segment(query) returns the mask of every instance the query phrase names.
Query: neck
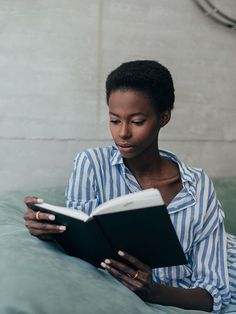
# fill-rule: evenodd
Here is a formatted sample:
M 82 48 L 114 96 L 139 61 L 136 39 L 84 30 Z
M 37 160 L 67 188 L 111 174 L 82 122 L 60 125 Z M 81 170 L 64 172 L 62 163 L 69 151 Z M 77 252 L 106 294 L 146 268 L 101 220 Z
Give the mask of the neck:
M 151 173 L 152 174 L 156 173 L 156 174 L 161 172 L 162 164 L 162 159 L 159 152 L 157 144 L 156 146 L 150 148 L 142 154 L 134 158 L 128 159 L 124 159 L 125 164 L 133 174 L 142 175 L 147 175 Z

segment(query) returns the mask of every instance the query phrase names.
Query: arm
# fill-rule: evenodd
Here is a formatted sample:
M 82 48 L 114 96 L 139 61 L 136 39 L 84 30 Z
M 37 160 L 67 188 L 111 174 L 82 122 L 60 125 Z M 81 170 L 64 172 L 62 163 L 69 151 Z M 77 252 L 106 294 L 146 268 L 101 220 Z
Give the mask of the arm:
M 124 263 L 109 259 L 106 259 L 101 265 L 126 286 L 137 294 L 145 301 L 152 303 L 158 303 L 158 304 L 174 306 L 186 309 L 194 309 L 212 312 L 213 302 L 211 295 L 204 289 L 199 288 L 191 289 L 178 288 L 155 283 L 152 278 L 152 270 L 147 266 L 134 257 L 124 252 L 119 251 L 118 254 L 124 258 Z M 134 267 L 127 266 L 126 261 L 133 266 Z
M 97 207 L 99 204 L 96 180 L 96 177 L 93 166 L 93 161 L 89 159 L 89 158 L 85 152 L 82 152 L 77 155 L 74 161 L 74 166 L 67 187 L 66 191 L 67 203 L 67 207 L 81 210 L 87 214 L 90 215 L 93 209 Z
M 201 288 L 187 289 L 177 287 L 173 287 L 164 285 L 156 284 L 158 286 L 154 288 L 152 293 L 155 298 L 146 301 L 153 303 L 158 303 L 158 304 L 174 306 L 186 309 L 203 310 L 201 311 L 211 312 L 213 308 L 213 300 L 210 294 L 206 290 Z
M 221 205 L 217 199 L 213 184 L 206 174 L 203 172 L 201 179 L 199 181 L 197 194 L 199 199 L 199 207 L 203 207 L 201 222 L 196 226 L 194 234 L 194 242 L 192 248 L 192 252 L 191 256 L 192 260 L 191 264 L 192 272 L 190 288 L 201 288 L 207 290 L 211 295 L 213 299 L 213 313 L 219 313 L 221 309 L 222 305 L 227 305 L 230 300 L 229 284 L 227 260 L 226 239 L 226 235 L 223 222 L 224 218 L 224 214 Z
M 153 302 L 154 298 L 158 303 L 184 307 L 182 308 L 202 309 L 202 305 L 205 310 L 213 310 L 214 313 L 219 313 L 222 305 L 227 305 L 230 300 L 226 252 L 226 240 L 223 222 L 224 215 L 221 206 L 216 197 L 212 183 L 207 176 L 203 173 L 197 185 L 196 203 L 194 209 L 196 216 L 193 232 L 191 247 L 188 258 L 189 262 L 189 271 L 185 277 L 178 277 L 173 267 L 168 267 L 163 269 L 164 277 L 162 282 L 147 285 L 152 288 L 152 292 L 148 298 L 149 302 Z M 122 269 L 123 265 L 115 264 L 114 268 L 118 267 L 119 274 L 113 270 L 113 275 L 119 278 L 120 274 L 123 274 Z M 131 275 L 135 274 L 135 269 L 138 270 L 137 265 L 131 271 Z M 146 301 L 145 294 L 137 293 Z M 155 272 L 156 281 L 158 281 L 158 272 Z M 185 225 L 187 233 L 188 225 Z M 171 278 L 173 270 L 173 278 Z M 105 268 L 107 263 L 104 263 Z M 149 284 L 151 279 L 149 278 Z

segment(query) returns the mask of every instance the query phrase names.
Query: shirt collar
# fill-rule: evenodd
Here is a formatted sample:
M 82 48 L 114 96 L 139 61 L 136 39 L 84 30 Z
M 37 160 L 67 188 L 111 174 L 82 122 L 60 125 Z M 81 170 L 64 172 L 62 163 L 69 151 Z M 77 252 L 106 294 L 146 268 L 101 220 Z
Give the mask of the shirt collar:
M 165 150 L 158 150 L 160 151 L 160 155 L 175 162 L 178 165 L 183 185 L 195 200 L 196 190 L 196 178 L 194 174 L 194 171 L 188 166 L 183 163 L 176 155 L 169 151 Z M 113 152 L 111 158 L 111 163 L 113 166 L 120 165 L 124 165 L 124 163 L 123 158 L 115 144 L 113 146 L 112 144 L 113 150 Z
M 113 151 L 111 155 L 111 162 L 112 166 L 118 165 L 120 164 L 124 164 L 123 158 L 118 149 L 116 145 L 114 144 L 112 145 Z
M 177 163 L 180 172 L 181 178 L 183 184 L 192 195 L 195 199 L 196 187 L 196 178 L 192 166 L 191 168 L 182 162 L 176 155 L 169 151 L 165 150 L 160 150 L 160 152 L 161 156 L 162 156 L 173 161 L 173 162 Z

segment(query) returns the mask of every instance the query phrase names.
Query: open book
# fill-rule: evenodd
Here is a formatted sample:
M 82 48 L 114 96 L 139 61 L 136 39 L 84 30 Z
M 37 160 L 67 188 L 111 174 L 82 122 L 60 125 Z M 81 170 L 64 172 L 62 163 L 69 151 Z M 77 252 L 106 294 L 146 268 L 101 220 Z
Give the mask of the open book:
M 67 226 L 66 231 L 62 234 L 55 235 L 56 240 L 68 254 L 81 258 L 97 266 L 106 258 L 111 258 L 119 260 L 118 250 L 122 250 L 138 258 L 139 260 L 153 268 L 170 266 L 183 264 L 187 263 L 186 259 L 160 193 L 157 189 L 148 189 L 115 198 L 104 203 L 94 209 L 91 217 L 79 210 L 56 206 L 45 203 L 30 205 L 33 210 L 52 213 L 56 216 L 54 223 Z

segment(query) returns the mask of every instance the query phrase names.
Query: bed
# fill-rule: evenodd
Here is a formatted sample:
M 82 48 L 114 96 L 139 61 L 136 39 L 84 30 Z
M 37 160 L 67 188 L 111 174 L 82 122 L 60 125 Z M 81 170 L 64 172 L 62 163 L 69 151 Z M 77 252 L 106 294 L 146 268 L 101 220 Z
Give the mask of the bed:
M 24 209 L 23 198 L 26 195 L 37 195 L 43 197 L 45 201 L 59 205 L 65 205 L 64 188 L 57 188 L 43 189 L 31 191 L 11 191 L 1 194 L 0 201 L 0 246 L 1 250 L 0 267 L 1 278 L 0 283 L 0 314 L 65 314 L 69 313 L 78 314 L 119 314 L 123 313 L 136 314 L 172 314 L 176 313 L 199 314 L 205 312 L 184 310 L 173 307 L 149 304 L 144 302 L 137 296 L 107 273 L 79 259 L 66 255 L 53 243 L 38 240 L 36 237 L 30 236 L 24 225 L 23 216 Z M 218 196 L 222 203 L 226 214 L 225 222 L 227 231 L 236 234 L 236 212 L 235 208 L 236 200 L 236 178 L 219 178 L 214 180 Z M 226 313 L 236 313 L 236 308 L 228 308 Z

